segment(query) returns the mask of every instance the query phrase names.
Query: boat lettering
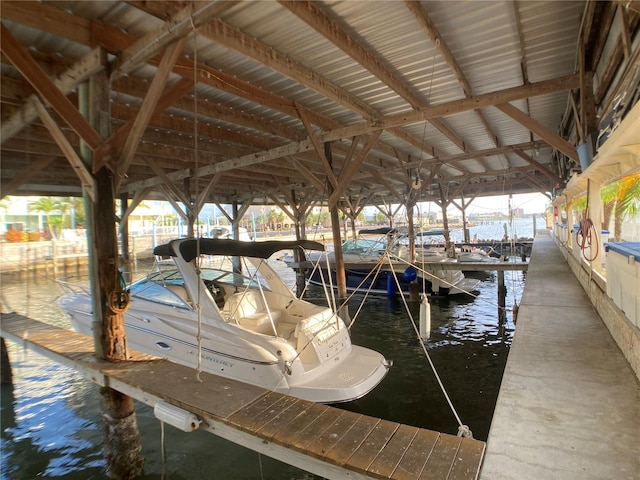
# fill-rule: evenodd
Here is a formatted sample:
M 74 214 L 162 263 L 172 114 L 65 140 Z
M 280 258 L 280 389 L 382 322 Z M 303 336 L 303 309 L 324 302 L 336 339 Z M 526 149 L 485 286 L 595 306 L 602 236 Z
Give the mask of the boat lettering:
M 205 353 L 201 353 L 201 359 L 209 361 L 213 363 L 222 365 L 226 367 L 233 368 L 234 364 L 225 360 L 223 360 L 219 358 Z M 189 353 L 191 355 L 196 356 L 195 352 L 191 350 Z

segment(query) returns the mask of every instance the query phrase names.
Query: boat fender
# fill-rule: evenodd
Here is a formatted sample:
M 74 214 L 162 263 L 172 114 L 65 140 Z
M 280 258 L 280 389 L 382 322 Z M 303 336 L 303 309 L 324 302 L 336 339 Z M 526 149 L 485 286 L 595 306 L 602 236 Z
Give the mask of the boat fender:
M 411 266 L 406 268 L 403 274 L 403 280 L 406 282 L 411 282 L 416 280 L 417 278 L 417 271 Z

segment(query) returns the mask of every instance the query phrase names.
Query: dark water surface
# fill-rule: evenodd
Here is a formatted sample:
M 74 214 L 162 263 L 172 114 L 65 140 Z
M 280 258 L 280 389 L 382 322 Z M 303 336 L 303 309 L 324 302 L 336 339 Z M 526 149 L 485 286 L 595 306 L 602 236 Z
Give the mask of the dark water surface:
M 101 410 L 99 389 L 73 370 L 54 363 L 12 342 L 8 343 L 14 378 L 13 386 L 1 386 L 1 423 L 0 478 L 21 480 L 40 478 L 81 479 L 104 479 L 102 453 Z M 497 302 L 497 282 L 495 273 L 468 273 L 482 279 L 477 298 L 458 296 L 431 300 L 432 334 L 426 344 L 428 352 L 462 421 L 472 429 L 475 438 L 486 440 L 514 330 L 511 311 L 499 321 Z M 453 434 L 457 433 L 458 425 L 437 383 L 401 300 L 369 297 L 352 327 L 352 342 L 375 349 L 394 361 L 394 366 L 380 385 L 365 398 L 338 407 L 376 417 Z M 313 475 L 256 453 L 200 430 L 187 434 L 166 425 L 164 445 L 167 461 L 162 465 L 160 425 L 149 406 L 135 403 L 145 462 L 146 479 L 316 479 Z M 70 325 L 54 301 L 63 291 L 51 280 L 41 279 L 24 283 L 2 282 L 3 311 L 10 309 L 68 329 Z M 522 272 L 505 272 L 508 310 L 520 297 L 525 282 Z M 354 316 L 360 298 L 354 297 L 350 303 L 350 314 Z M 411 312 L 417 325 L 419 304 L 410 304 Z

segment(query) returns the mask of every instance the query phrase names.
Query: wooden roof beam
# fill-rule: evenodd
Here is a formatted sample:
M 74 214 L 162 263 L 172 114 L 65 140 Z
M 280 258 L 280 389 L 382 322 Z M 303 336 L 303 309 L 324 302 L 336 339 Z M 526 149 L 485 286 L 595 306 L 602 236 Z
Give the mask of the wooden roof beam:
M 16 176 L 9 182 L 0 186 L 1 198 L 5 198 L 6 196 L 14 194 L 20 186 L 27 182 L 41 171 L 48 167 L 50 164 L 56 157 L 52 156 L 45 156 L 34 160 L 25 165 L 22 173 Z M 6 169 L 6 159 L 4 159 L 3 168 Z
M 555 183 L 562 185 L 564 185 L 564 180 L 544 165 L 538 162 L 533 158 L 520 149 L 514 148 L 513 152 L 528 163 L 534 166 L 541 172 Z
M 18 43 L 5 25 L 0 23 L 0 48 L 2 52 L 36 91 L 57 113 L 87 144 L 94 151 L 102 140 L 100 136 L 86 120 L 69 100 L 51 80 L 48 76 L 31 57 L 25 48 Z
M 419 111 L 389 115 L 376 122 L 362 122 L 323 133 L 317 135 L 319 141 L 323 142 L 337 140 L 356 136 L 411 123 L 415 123 L 429 118 L 453 114 L 478 108 L 517 100 L 530 96 L 542 95 L 575 88 L 579 81 L 578 75 L 566 76 L 476 96 L 469 99 L 461 99 L 425 108 Z M 195 176 L 207 176 L 216 173 L 246 167 L 284 157 L 315 150 L 310 139 L 273 148 L 265 151 L 253 153 L 221 161 L 214 164 L 201 167 L 192 174 Z M 192 173 L 187 169 L 170 173 L 170 178 L 177 176 L 183 177 Z M 127 185 L 126 191 L 132 187 Z
M 363 46 L 351 35 L 342 28 L 335 20 L 326 14 L 319 3 L 300 0 L 291 1 L 287 0 L 280 0 L 280 4 L 289 10 L 351 57 L 404 99 L 412 108 L 417 109 L 424 107 L 428 104 L 416 93 L 409 88 L 406 83 L 400 80 L 401 76 L 387 67 L 367 48 Z M 466 147 L 463 140 L 448 127 L 442 119 L 431 119 L 430 122 L 442 133 L 461 149 L 466 152 Z M 359 111 L 363 116 L 375 118 L 378 114 L 368 108 L 363 111 Z
M 70 165 L 72 166 L 82 185 L 87 191 L 93 202 L 96 202 L 97 187 L 95 179 L 92 174 L 88 171 L 84 163 L 61 131 L 56 123 L 39 100 L 36 100 L 35 107 L 38 114 L 53 138 L 67 159 Z
M 222 1 L 203 2 L 190 2 L 187 7 L 177 12 L 159 29 L 149 32 L 120 54 L 112 66 L 111 81 L 130 72 L 146 62 L 178 39 L 184 37 L 200 26 L 227 9 L 229 5 Z
M 72 67 L 67 70 L 57 78 L 52 80 L 52 83 L 61 91 L 63 95 L 67 95 L 79 84 L 100 71 L 104 68 L 101 58 L 100 49 L 96 48 L 76 62 Z M 14 136 L 38 117 L 34 104 L 36 96 L 32 95 L 26 101 L 20 110 L 11 115 L 9 119 L 3 122 L 0 128 L 0 143 L 3 143 Z M 3 84 L 3 95 L 5 91 Z
M 558 150 L 574 161 L 579 162 L 577 152 L 575 147 L 558 135 L 550 131 L 544 126 L 514 106 L 508 103 L 494 105 L 496 108 L 518 122 L 526 128 L 534 133 Z
M 366 158 L 369 152 L 378 139 L 382 131 L 378 131 L 371 134 L 364 145 L 362 150 L 358 152 L 357 158 L 353 161 L 349 162 L 343 170 L 340 181 L 335 189 L 332 193 L 329 199 L 329 209 L 333 208 L 337 203 L 342 193 L 353 178 L 353 177 Z
M 168 47 L 144 99 L 125 142 L 119 158 L 116 170 L 119 179 L 123 178 L 132 160 L 136 150 L 145 130 L 156 110 L 158 101 L 163 92 L 167 80 L 178 57 L 181 53 L 185 42 L 185 37 L 182 37 Z
M 464 93 L 467 98 L 473 97 L 473 91 L 471 85 L 455 57 L 447 45 L 439 31 L 420 2 L 405 0 L 405 4 L 410 11 L 427 34 L 434 45 L 438 50 L 462 87 Z M 495 147 L 499 145 L 497 136 L 492 130 L 480 109 L 473 109 L 481 122 L 489 138 Z M 464 152 L 468 151 L 464 145 L 458 145 Z M 487 165 L 482 161 L 480 161 L 486 169 Z

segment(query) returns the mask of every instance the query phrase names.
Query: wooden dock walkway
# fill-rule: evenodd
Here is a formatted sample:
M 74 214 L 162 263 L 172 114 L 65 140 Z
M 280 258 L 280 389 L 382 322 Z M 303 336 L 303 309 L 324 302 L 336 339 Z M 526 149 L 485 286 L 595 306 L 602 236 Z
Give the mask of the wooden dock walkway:
M 485 443 L 477 440 L 459 437 L 380 419 L 298 399 L 206 373 L 201 374 L 202 383 L 196 380 L 195 370 L 147 355 L 132 353 L 131 361 L 114 363 L 96 359 L 93 354 L 93 340 L 83 335 L 13 313 L 0 316 L 1 333 L 3 337 L 23 345 L 56 362 L 74 368 L 99 385 L 113 388 L 151 406 L 161 400 L 172 404 L 199 416 L 204 428 L 216 435 L 320 476 L 337 479 L 408 479 L 453 480 L 477 479 L 483 459 Z

